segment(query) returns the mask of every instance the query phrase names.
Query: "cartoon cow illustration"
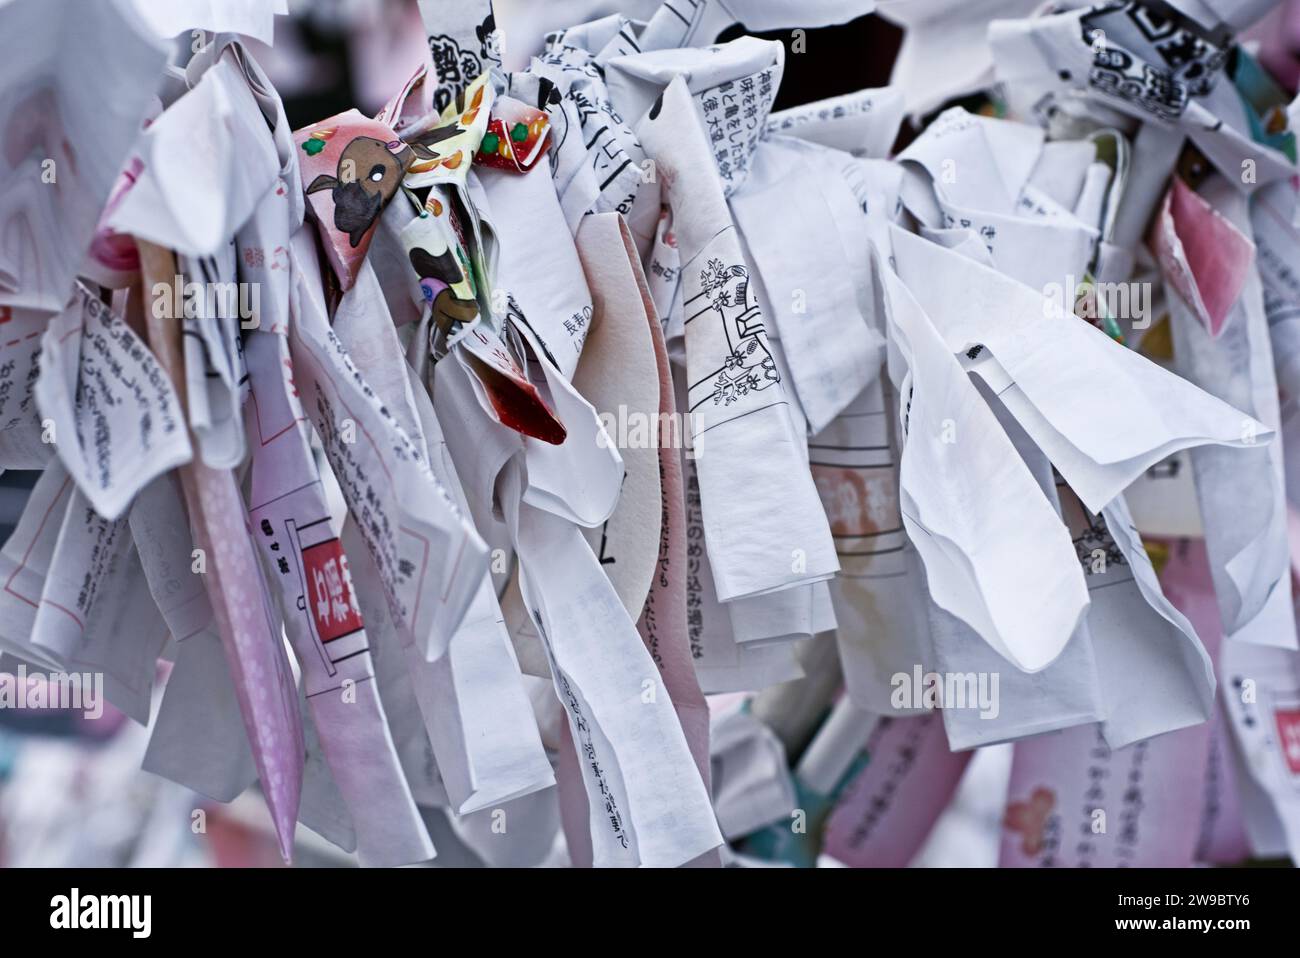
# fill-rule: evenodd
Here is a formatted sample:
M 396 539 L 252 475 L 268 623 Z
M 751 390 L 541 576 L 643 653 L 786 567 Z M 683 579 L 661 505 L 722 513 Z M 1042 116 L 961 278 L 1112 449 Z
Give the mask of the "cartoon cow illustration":
M 472 323 L 478 315 L 478 304 L 472 299 L 463 299 L 456 296 L 452 286 L 462 280 L 463 272 L 452 250 L 446 249 L 436 255 L 421 247 L 412 247 L 408 253 L 409 259 L 421 280 L 420 284 L 425 300 L 431 303 L 433 319 L 439 330 L 446 334 L 458 329 L 459 325 Z
M 429 158 L 435 155 L 423 146 L 406 144 L 399 140 L 387 142 L 368 136 L 357 136 L 340 153 L 336 175 L 319 174 L 304 191 L 309 194 L 328 189 L 332 191 L 334 206 L 334 226 L 348 235 L 352 248 L 358 247 L 366 233 L 377 219 L 384 206 L 394 195 L 408 166 L 416 157 Z

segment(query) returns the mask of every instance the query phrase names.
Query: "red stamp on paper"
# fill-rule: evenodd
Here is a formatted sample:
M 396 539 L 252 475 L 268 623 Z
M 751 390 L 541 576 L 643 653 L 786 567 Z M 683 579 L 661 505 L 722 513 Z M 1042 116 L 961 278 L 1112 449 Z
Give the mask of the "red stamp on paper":
M 1282 755 L 1291 774 L 1300 776 L 1300 707 L 1295 708 L 1275 709 L 1274 713 Z
M 308 602 L 320 641 L 325 643 L 360 630 L 363 625 L 347 564 L 339 540 L 334 538 L 303 549 L 302 558 L 307 580 Z

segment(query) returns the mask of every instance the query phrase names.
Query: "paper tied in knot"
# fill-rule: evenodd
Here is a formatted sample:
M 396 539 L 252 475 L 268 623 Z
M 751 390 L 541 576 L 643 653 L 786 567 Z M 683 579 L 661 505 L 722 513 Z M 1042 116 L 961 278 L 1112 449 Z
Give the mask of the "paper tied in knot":
M 1125 100 L 1166 120 L 1176 120 L 1186 108 L 1189 98 L 1208 95 L 1217 83 L 1228 58 L 1231 36 L 1222 31 L 1210 33 L 1166 4 L 1152 0 L 1104 3 L 1082 13 L 1079 23 L 1082 42 L 1091 49 L 1092 63 L 1086 81 L 1095 92 Z
M 432 310 L 434 346 L 442 342 L 444 352 L 480 321 L 478 302 L 479 292 L 469 251 L 462 240 L 468 231 L 457 213 L 454 204 L 442 189 L 433 188 L 415 217 L 400 232 L 399 239 L 418 278 L 420 299 Z M 412 202 L 418 202 L 411 192 Z
M 430 312 L 430 339 L 436 353 L 453 351 L 480 387 L 485 409 L 496 421 L 520 433 L 554 445 L 563 443 L 568 431 L 533 383 L 502 335 L 482 321 L 479 299 L 482 292 L 474 264 L 474 256 L 464 239 L 473 233 L 452 200 L 450 189 L 441 185 L 431 188 L 424 205 L 399 233 L 399 240 L 419 281 L 420 296 Z M 507 296 L 506 323 L 519 316 L 517 304 Z M 406 193 L 414 202 L 415 193 Z
M 298 149 L 303 188 L 322 235 L 327 256 L 344 290 L 352 288 L 382 211 L 395 194 L 412 162 L 430 157 L 427 148 L 402 142 L 391 128 L 352 109 L 294 133 L 294 141 Z
M 685 81 L 727 196 L 732 195 L 748 177 L 754 151 L 763 136 L 784 70 L 784 49 L 780 43 L 746 36 L 704 49 L 669 49 L 616 58 L 606 65 L 606 78 L 610 99 L 624 116 L 649 116 L 652 121 L 660 108 L 659 98 L 673 78 L 679 76 Z
M 1247 159 L 1254 167 L 1249 178 L 1237 178 L 1243 192 L 1292 176 L 1294 141 L 1287 138 L 1282 117 L 1288 97 L 1269 80 L 1245 49 L 1230 38 L 1231 25 L 1207 27 L 1159 0 L 1126 0 L 1023 19 L 994 20 L 987 30 L 997 80 L 1005 87 L 1012 111 L 1047 118 L 1059 103 L 1111 124 L 1105 110 L 1115 110 L 1139 120 L 1184 133 L 1217 169 L 1232 173 Z
M 501 97 L 494 106 L 475 159 L 480 164 L 513 172 L 525 172 L 531 169 L 540 157 L 544 155 L 549 142 L 550 118 L 546 112 L 509 97 Z
M 479 326 L 472 329 L 462 341 L 461 359 L 482 389 L 488 404 L 486 408 L 496 421 L 517 432 L 552 445 L 562 445 L 567 437 L 567 429 L 532 382 L 504 340 L 490 329 Z
M 493 89 L 486 74 L 477 79 L 440 113 L 437 123 L 423 130 L 406 129 L 402 137 L 420 152 L 408 168 L 404 185 L 413 189 L 440 184 L 464 185 L 472 162 L 489 127 L 489 119 L 495 107 Z

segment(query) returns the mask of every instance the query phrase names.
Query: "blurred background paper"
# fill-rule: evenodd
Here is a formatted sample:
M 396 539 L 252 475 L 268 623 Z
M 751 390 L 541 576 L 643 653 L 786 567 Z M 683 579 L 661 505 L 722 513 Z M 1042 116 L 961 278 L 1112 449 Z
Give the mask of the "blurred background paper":
M 170 38 L 193 31 L 204 31 L 212 33 L 238 33 L 268 44 L 273 41 L 275 16 L 289 14 L 288 0 L 132 0 L 136 10 L 147 25 L 163 38 Z
M 91 241 L 96 221 L 151 104 L 166 50 L 128 10 L 128 0 L 104 0 L 90 5 L 72 0 L 10 0 L 0 6 L 0 178 L 6 185 L 0 192 L 0 307 L 21 306 L 57 311 L 65 304 L 76 272 Z

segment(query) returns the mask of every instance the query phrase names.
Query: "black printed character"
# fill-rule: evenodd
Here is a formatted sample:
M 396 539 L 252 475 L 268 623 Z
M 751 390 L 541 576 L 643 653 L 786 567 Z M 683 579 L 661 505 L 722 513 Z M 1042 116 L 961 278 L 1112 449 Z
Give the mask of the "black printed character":
M 447 35 L 435 35 L 428 38 L 432 62 L 438 79 L 438 85 L 433 94 L 433 107 L 440 113 L 453 103 L 469 84 L 483 72 L 479 56 L 470 50 L 462 50 L 456 39 Z
M 536 107 L 540 110 L 548 110 L 552 107 L 559 106 L 562 100 L 562 96 L 557 86 L 549 79 L 545 77 L 539 77 Z
M 476 27 L 476 33 L 480 43 L 480 53 L 484 63 L 489 61 L 501 64 L 501 38 L 496 26 L 494 14 L 489 11 L 482 24 Z

